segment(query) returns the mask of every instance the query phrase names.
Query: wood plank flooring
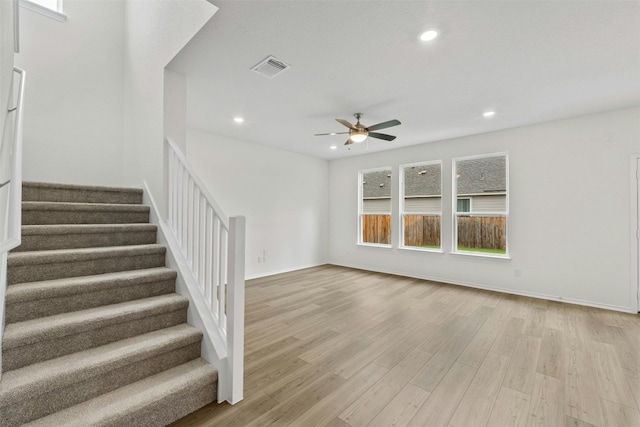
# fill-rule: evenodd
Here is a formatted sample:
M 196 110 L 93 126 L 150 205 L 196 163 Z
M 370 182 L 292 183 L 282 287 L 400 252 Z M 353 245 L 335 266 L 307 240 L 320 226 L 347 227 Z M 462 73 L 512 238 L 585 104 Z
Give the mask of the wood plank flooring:
M 551 426 L 640 427 L 640 316 L 327 265 L 246 282 L 245 400 L 235 405 L 212 404 L 174 423 L 172 427 L 203 426 L 405 426 L 454 427 Z

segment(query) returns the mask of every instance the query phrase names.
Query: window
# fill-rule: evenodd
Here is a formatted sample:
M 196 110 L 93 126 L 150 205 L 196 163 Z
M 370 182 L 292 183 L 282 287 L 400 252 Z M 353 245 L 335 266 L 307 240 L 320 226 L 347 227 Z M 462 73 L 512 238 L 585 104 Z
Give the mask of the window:
M 360 188 L 359 201 L 359 228 L 360 232 L 359 241 L 360 244 L 382 245 L 387 246 L 391 246 L 391 180 L 392 172 L 390 167 L 379 169 L 361 171 L 359 175 Z
M 471 212 L 471 199 L 469 198 L 460 198 L 460 196 L 457 200 L 457 212 Z
M 400 210 L 401 214 L 402 239 L 401 246 L 407 248 L 413 248 L 427 250 L 441 250 L 441 222 L 442 213 L 441 180 L 442 161 L 434 161 L 400 166 L 401 188 Z
M 454 238 L 455 252 L 494 256 L 507 256 L 508 181 L 508 156 L 504 154 L 493 154 L 491 155 L 453 159 L 453 165 L 454 183 L 453 187 L 454 195 Z
M 62 0 L 20 0 L 20 6 L 35 12 L 46 16 L 58 21 L 62 22 L 66 21 L 66 15 L 63 13 Z

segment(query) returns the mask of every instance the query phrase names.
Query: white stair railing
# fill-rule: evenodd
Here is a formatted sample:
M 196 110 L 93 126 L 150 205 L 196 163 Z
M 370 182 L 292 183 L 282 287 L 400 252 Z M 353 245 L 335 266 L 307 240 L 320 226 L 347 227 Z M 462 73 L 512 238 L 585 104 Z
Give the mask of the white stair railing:
M 191 276 L 188 282 L 196 283 L 199 302 L 205 302 L 211 322 L 203 322 L 214 324 L 223 341 L 223 354 L 219 355 L 225 372 L 220 377 L 222 393 L 231 404 L 242 400 L 243 388 L 244 330 L 245 218 L 241 216 L 228 219 L 224 214 L 199 178 L 194 174 L 188 165 L 184 156 L 174 142 L 168 137 L 165 141 L 165 165 L 167 224 L 189 267 Z
M 8 252 L 21 244 L 21 215 L 22 193 L 22 142 L 23 120 L 23 103 L 26 74 L 23 70 L 14 67 L 14 76 L 19 75 L 20 79 L 17 85 L 17 89 L 14 94 L 15 83 L 12 78 L 11 92 L 4 120 L 4 133 L 0 141 L 0 375 L 2 371 L 1 351 L 2 347 L 2 338 L 4 330 L 4 321 L 5 299 L 7 283 L 7 260 Z M 4 137 L 9 134 L 13 136 L 9 139 Z

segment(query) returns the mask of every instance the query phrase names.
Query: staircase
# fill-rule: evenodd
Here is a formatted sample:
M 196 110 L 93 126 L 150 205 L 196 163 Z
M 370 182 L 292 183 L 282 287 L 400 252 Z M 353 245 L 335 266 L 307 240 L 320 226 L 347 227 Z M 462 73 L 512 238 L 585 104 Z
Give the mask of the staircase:
M 164 426 L 211 402 L 216 399 L 217 371 L 200 358 L 202 333 L 186 323 L 188 300 L 175 293 L 176 273 L 165 267 L 165 247 L 156 244 L 156 227 L 149 224 L 149 207 L 142 205 L 142 190 L 23 182 L 22 244 L 8 255 L 8 282 L 2 355 L 3 374 L 0 380 L 0 427 L 27 424 L 33 426 Z

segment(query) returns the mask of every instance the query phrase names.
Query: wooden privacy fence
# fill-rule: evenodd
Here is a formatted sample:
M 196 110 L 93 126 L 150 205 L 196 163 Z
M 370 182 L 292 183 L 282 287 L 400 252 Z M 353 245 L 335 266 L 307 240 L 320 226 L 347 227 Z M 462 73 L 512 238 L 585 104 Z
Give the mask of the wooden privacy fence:
M 391 219 L 390 215 L 363 215 L 362 220 L 362 225 L 363 229 L 362 238 L 363 243 L 390 244 L 391 228 Z
M 462 247 L 506 250 L 506 217 L 502 216 L 495 217 L 475 216 L 458 216 L 458 246 Z
M 441 216 L 414 215 L 404 215 L 404 246 L 411 246 L 420 247 L 431 246 L 440 247 L 441 225 Z
M 506 217 L 502 216 L 493 217 L 483 216 L 458 216 L 458 247 L 506 250 Z M 423 247 L 431 246 L 440 247 L 441 225 L 441 217 L 430 215 L 404 215 L 404 246 Z M 391 228 L 391 215 L 363 215 L 362 225 L 363 229 L 363 243 L 390 244 Z

